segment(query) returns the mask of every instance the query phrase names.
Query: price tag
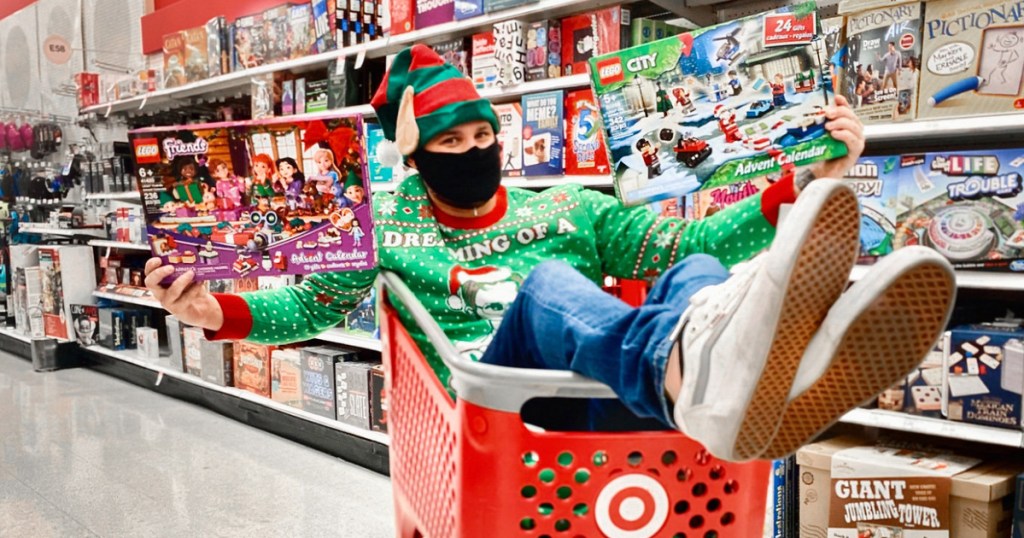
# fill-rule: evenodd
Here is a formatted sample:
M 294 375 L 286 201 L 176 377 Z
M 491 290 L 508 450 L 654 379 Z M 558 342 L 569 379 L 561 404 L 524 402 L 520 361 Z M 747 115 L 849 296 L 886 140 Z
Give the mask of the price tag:
M 763 45 L 767 47 L 808 44 L 813 40 L 816 34 L 816 14 L 812 12 L 802 18 L 790 13 L 769 14 L 765 16 L 763 25 L 764 33 Z

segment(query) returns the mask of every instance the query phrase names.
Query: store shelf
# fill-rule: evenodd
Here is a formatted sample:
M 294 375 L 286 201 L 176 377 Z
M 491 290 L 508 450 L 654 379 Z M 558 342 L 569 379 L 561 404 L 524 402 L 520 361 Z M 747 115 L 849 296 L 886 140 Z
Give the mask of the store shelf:
M 146 244 L 141 244 L 129 242 L 125 242 L 105 240 L 91 240 L 87 243 L 92 246 L 112 248 L 125 250 L 150 251 L 150 246 Z
M 155 299 L 149 296 L 135 297 L 123 294 L 107 292 L 97 290 L 92 293 L 94 297 L 125 303 L 160 309 L 162 309 L 161 304 Z
M 1024 432 L 1017 430 L 996 428 L 926 417 L 916 416 L 898 412 L 875 409 L 854 409 L 841 418 L 841 422 L 845 423 L 891 430 L 942 437 L 1016 448 L 1024 448 Z
M 1019 291 L 1024 291 L 1024 274 L 995 272 L 965 271 L 956 271 L 958 287 L 962 288 Z M 858 281 L 864 277 L 870 267 L 858 265 L 854 267 L 850 277 L 850 281 Z
M 333 328 L 314 338 L 318 340 L 361 348 L 379 352 L 382 351 L 382 342 L 378 339 L 357 336 L 350 334 L 343 330 L 338 328 Z
M 19 231 L 25 233 L 30 233 L 46 235 L 57 235 L 70 237 L 83 236 L 102 237 L 107 234 L 102 228 L 59 228 L 39 223 L 19 223 Z
M 10 328 L 0 328 L 0 335 L 25 343 L 31 343 L 32 337 Z
M 133 201 L 141 203 L 141 195 L 136 191 L 127 191 L 123 192 L 95 193 L 87 194 L 85 197 L 86 200 L 108 200 Z
M 590 11 L 619 3 L 619 0 L 542 0 L 536 3 L 500 11 L 461 21 L 455 21 L 342 49 L 238 71 L 173 88 L 148 93 L 144 95 L 97 105 L 81 109 L 79 114 L 94 114 L 105 116 L 114 113 L 142 113 L 175 106 L 192 97 L 198 97 L 209 100 L 234 93 L 248 93 L 251 79 L 258 76 L 285 70 L 305 70 L 324 67 L 339 57 L 355 57 L 357 66 L 362 58 L 375 58 L 387 56 L 413 44 L 429 44 L 459 37 L 466 37 L 485 29 L 489 30 L 496 23 L 509 20 L 529 21 L 559 17 L 584 11 Z M 507 95 L 499 90 L 494 90 L 495 95 Z
M 904 144 L 911 140 L 915 144 L 953 139 L 977 138 L 988 136 L 1003 136 L 1008 137 L 1024 134 L 1024 115 L 1007 114 L 999 116 L 987 116 L 931 120 L 923 120 L 901 123 L 870 125 L 865 126 L 865 136 L 869 145 L 887 143 Z
M 390 441 L 389 436 L 384 433 L 365 430 L 343 423 L 325 418 L 263 397 L 253 393 L 232 387 L 225 387 L 208 382 L 191 375 L 142 360 L 131 351 L 116 351 L 95 345 L 82 348 L 88 351 L 113 358 L 148 369 L 163 375 L 184 381 L 211 391 L 227 394 L 334 430 L 342 432 L 384 445 L 389 445 Z

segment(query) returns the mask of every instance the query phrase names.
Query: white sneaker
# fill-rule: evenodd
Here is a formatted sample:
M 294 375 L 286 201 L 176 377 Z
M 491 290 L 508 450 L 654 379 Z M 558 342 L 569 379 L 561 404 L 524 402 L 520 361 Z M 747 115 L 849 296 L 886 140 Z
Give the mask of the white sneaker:
M 955 273 L 947 260 L 932 249 L 912 245 L 896 251 L 881 260 L 836 302 L 805 352 L 789 394 L 790 403 L 784 414 L 776 437 L 763 456 L 767 459 L 781 458 L 811 441 L 850 410 L 866 403 L 886 389 L 896 384 L 921 363 L 937 341 L 948 322 L 956 295 Z
M 675 400 L 674 419 L 679 429 L 705 446 L 714 456 L 727 460 L 758 459 L 775 436 L 799 362 L 807 346 L 831 306 L 844 290 L 859 249 L 859 213 L 857 199 L 850 187 L 835 180 L 819 180 L 807 186 L 782 223 L 769 250 L 743 266 L 737 266 L 733 276 L 720 285 L 705 288 L 693 296 L 673 334 L 683 355 L 683 385 Z

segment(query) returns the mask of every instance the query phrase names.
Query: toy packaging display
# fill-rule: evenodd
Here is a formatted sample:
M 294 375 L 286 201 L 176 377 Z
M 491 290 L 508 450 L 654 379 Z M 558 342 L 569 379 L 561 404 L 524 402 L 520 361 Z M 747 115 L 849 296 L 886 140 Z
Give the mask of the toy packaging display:
M 203 380 L 219 386 L 229 387 L 234 386 L 233 379 L 233 366 L 234 346 L 233 342 L 211 341 L 204 339 L 200 343 L 200 349 L 201 363 L 200 368 Z
M 792 168 L 845 155 L 846 145 L 833 139 L 826 131 L 823 107 L 833 102 L 833 96 L 820 83 L 820 66 L 827 60 L 811 46 L 817 28 L 814 3 L 808 3 L 683 34 L 591 59 L 591 75 L 601 109 L 617 195 L 627 205 L 640 204 L 755 177 L 781 173 Z
M 919 111 L 918 118 L 935 118 L 1024 112 L 1024 10 L 1017 0 L 982 0 L 971 2 L 952 0 L 937 0 L 926 3 Z
M 502 149 L 502 177 L 518 177 L 523 175 L 522 152 L 523 120 L 521 103 L 506 103 L 493 106 L 499 118 L 500 129 L 496 137 Z
M 314 42 L 317 52 L 322 53 L 336 49 L 335 36 L 335 27 L 331 19 L 331 15 L 334 3 L 334 0 L 311 0 L 311 6 L 313 21 L 313 30 Z
M 185 50 L 185 39 L 182 32 L 173 32 L 163 36 L 163 88 L 171 88 L 183 85 L 187 82 Z
M 918 244 L 932 247 L 949 259 L 957 269 L 989 271 L 1024 271 L 1024 242 L 1022 178 L 1024 171 L 1024 149 L 933 153 L 922 156 L 904 155 L 902 159 L 901 185 L 894 248 Z
M 290 53 L 288 37 L 288 30 L 290 25 L 289 16 L 289 4 L 268 8 L 263 14 L 264 35 L 265 43 L 265 52 L 264 63 L 270 63 L 285 60 L 290 57 Z
M 455 6 L 455 0 L 415 0 L 415 8 L 414 25 L 416 29 L 422 29 L 444 23 L 450 22 L 454 20 Z
M 305 113 L 314 113 L 323 112 L 328 109 L 329 95 L 328 89 L 329 83 L 329 79 L 317 79 L 315 80 L 307 80 L 305 84 L 305 94 L 306 98 Z
M 526 35 L 526 80 L 530 81 L 548 78 L 555 78 L 561 76 L 562 67 L 561 56 L 562 47 L 560 22 L 556 20 L 545 20 L 530 23 Z
M 202 377 L 202 366 L 201 343 L 204 339 L 204 330 L 196 327 L 186 327 L 182 329 L 183 339 L 183 351 L 186 373 L 198 377 Z
M 147 361 L 154 362 L 159 359 L 159 330 L 149 327 L 138 327 L 135 329 L 136 339 L 137 355 L 142 359 Z
M 72 338 L 75 333 L 70 306 L 72 304 L 83 304 L 91 302 L 96 280 L 94 253 L 92 247 L 82 246 L 52 246 L 39 248 L 38 252 L 43 330 L 46 336 L 67 340 Z
M 271 354 L 278 347 L 252 343 L 244 341 L 239 341 L 233 346 L 234 358 L 233 378 L 235 387 L 269 398 L 271 397 L 271 366 L 270 362 Z
M 233 70 L 237 71 L 258 66 L 264 64 L 264 50 L 265 46 L 262 14 L 257 14 L 237 18 L 233 24 Z
M 484 12 L 484 0 L 455 0 L 455 9 L 454 16 L 455 20 L 463 20 L 482 15 Z
M 860 236 L 860 257 L 865 258 L 873 258 L 887 255 L 892 251 L 895 232 L 898 196 L 901 180 L 901 156 L 873 156 L 861 157 L 845 176 L 846 182 L 854 188 L 860 202 L 861 215 Z
M 385 386 L 385 370 L 383 364 L 377 364 L 372 367 L 370 373 L 370 415 L 371 429 L 374 431 L 387 432 L 387 422 L 388 402 Z
M 743 180 L 716 187 L 700 190 L 684 197 L 685 202 L 681 205 L 686 208 L 686 217 L 690 219 L 699 220 L 706 218 L 727 207 L 762 192 L 772 184 L 768 177 L 763 176 Z M 669 202 L 675 199 L 670 198 L 660 202 Z
M 379 326 L 377 322 L 376 311 L 376 290 L 371 288 L 370 293 L 354 308 L 346 315 L 345 324 L 345 331 L 368 337 L 377 337 L 378 330 Z
M 337 409 L 337 421 L 369 430 L 372 428 L 370 417 L 370 380 L 373 363 L 353 361 L 354 362 L 339 362 L 335 364 L 335 376 L 334 383 L 336 387 Z
M 309 412 L 332 419 L 338 419 L 335 402 L 335 364 L 347 360 L 352 360 L 355 355 L 351 352 L 327 346 L 319 347 L 302 348 L 300 352 L 302 372 L 302 409 Z
M 561 27 L 562 49 L 561 60 L 564 75 L 583 74 L 587 73 L 587 64 L 594 56 L 611 53 L 627 47 L 630 39 L 630 11 L 620 7 L 604 8 L 588 14 L 572 16 L 563 19 Z
M 394 36 L 409 32 L 415 29 L 414 23 L 415 9 L 415 0 L 390 0 L 389 5 L 390 27 L 390 34 Z
M 130 133 L 134 150 L 139 187 L 143 194 L 149 240 L 154 255 L 175 266 L 177 273 L 193 270 L 198 281 L 217 279 L 368 269 L 376 264 L 367 173 L 362 157 L 362 122 L 360 116 L 324 117 L 298 122 L 282 120 L 238 122 L 136 130 Z
M 819 34 L 825 46 L 823 53 L 828 59 L 829 76 L 825 80 L 826 89 L 831 92 L 843 91 L 840 83 L 845 68 L 846 57 L 848 53 L 846 42 L 846 16 L 837 16 L 819 19 Z M 920 69 L 919 56 L 915 68 Z
M 168 345 L 170 353 L 167 359 L 167 364 L 172 370 L 180 372 L 184 371 L 183 337 L 182 332 L 183 326 L 178 319 L 172 315 L 165 316 L 165 326 Z
M 271 398 L 275 401 L 298 409 L 302 409 L 302 394 L 301 390 L 302 368 L 300 353 L 299 349 L 279 349 L 272 352 L 271 357 L 271 366 L 272 370 L 271 381 Z
M 1022 395 L 1024 391 L 1024 330 L 1018 322 L 1007 322 L 962 326 L 951 329 L 944 338 L 945 366 L 943 414 L 950 420 L 998 427 L 1018 429 L 1022 428 Z
M 109 349 L 116 350 L 122 350 L 127 349 L 127 341 L 125 333 L 126 321 L 126 316 L 125 309 L 114 307 L 99 307 L 99 336 L 98 340 L 99 344 Z
M 935 418 L 941 418 L 943 403 L 943 372 L 944 356 L 943 345 L 940 340 L 924 359 L 904 380 L 884 391 L 877 397 L 877 407 L 884 410 L 895 411 L 913 415 Z
M 584 89 L 567 93 L 565 100 L 566 129 L 565 146 L 565 175 L 609 175 L 608 154 L 601 125 L 600 114 L 592 89 Z
M 394 173 L 394 168 L 382 165 L 377 154 L 378 149 L 385 139 L 383 131 L 379 124 L 367 123 L 365 125 L 366 130 L 367 162 L 367 166 L 369 177 L 371 183 L 380 183 L 393 181 Z
M 464 76 L 469 77 L 473 76 L 470 67 L 470 59 L 472 46 L 470 38 L 458 38 L 445 41 L 432 45 L 433 50 L 448 63 L 456 67 Z
M 513 86 L 521 83 L 526 80 L 526 28 L 524 22 L 516 20 L 498 22 L 493 25 L 494 51 L 494 56 L 498 71 L 497 85 L 502 86 Z
M 522 99 L 523 127 L 522 143 L 523 147 L 523 174 L 528 176 L 558 175 L 563 173 L 564 131 L 564 93 L 560 90 L 524 95 Z
M 295 101 L 294 80 L 284 80 L 282 84 L 281 111 L 281 115 L 291 115 L 295 114 Z
M 473 83 L 478 90 L 490 88 L 497 85 L 499 75 L 497 62 L 495 58 L 495 42 L 493 32 L 485 32 L 472 35 L 472 53 L 471 70 Z
M 201 26 L 188 29 L 181 32 L 184 43 L 184 66 L 186 82 L 194 82 L 208 78 L 210 65 L 206 26 Z
M 291 58 L 299 58 L 316 53 L 316 36 L 313 25 L 312 4 L 303 4 L 301 5 L 292 5 L 289 9 L 289 25 L 287 37 Z
M 74 79 L 76 87 L 76 98 L 79 109 L 99 104 L 100 86 L 98 73 L 81 72 L 74 75 Z
M 922 45 L 921 28 L 923 8 L 921 2 L 909 2 L 851 14 L 846 17 L 846 35 L 848 56 L 843 92 L 865 124 L 915 119 L 916 114 Z
M 99 317 L 99 307 L 95 305 L 85 304 L 71 304 L 71 311 L 72 321 L 75 331 L 75 341 L 82 346 L 91 346 L 97 344 L 98 339 Z

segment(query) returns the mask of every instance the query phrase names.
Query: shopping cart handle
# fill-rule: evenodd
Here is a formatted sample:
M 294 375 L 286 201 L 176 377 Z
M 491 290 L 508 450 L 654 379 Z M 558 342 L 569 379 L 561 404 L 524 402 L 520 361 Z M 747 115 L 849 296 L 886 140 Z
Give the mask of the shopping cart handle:
M 463 357 L 444 333 L 436 321 L 397 274 L 389 271 L 381 271 L 377 285 L 388 294 L 379 293 L 378 296 L 398 303 L 408 312 L 452 373 L 451 384 L 459 397 L 480 406 L 503 411 L 518 412 L 527 400 L 542 397 L 585 398 L 616 398 L 614 392 L 604 384 L 568 371 L 562 371 L 506 367 L 483 364 Z

